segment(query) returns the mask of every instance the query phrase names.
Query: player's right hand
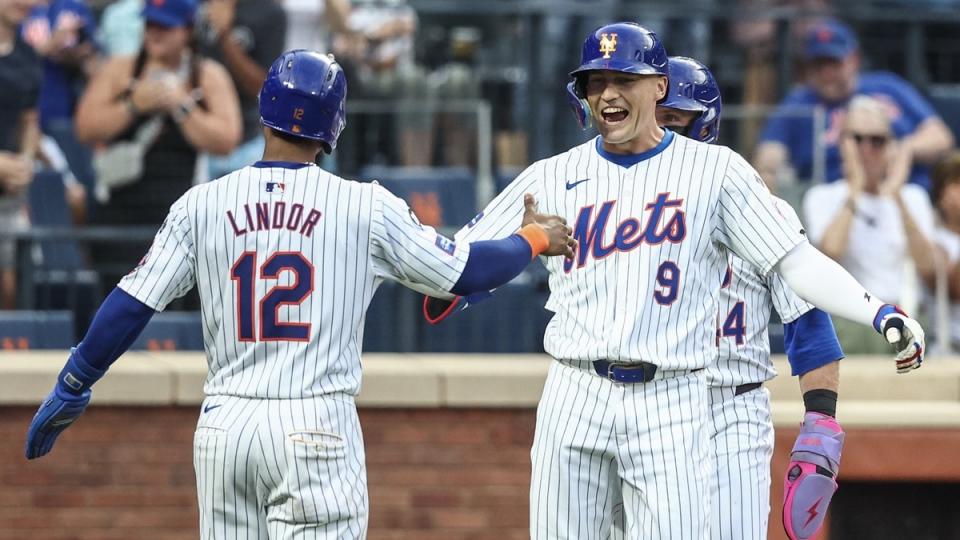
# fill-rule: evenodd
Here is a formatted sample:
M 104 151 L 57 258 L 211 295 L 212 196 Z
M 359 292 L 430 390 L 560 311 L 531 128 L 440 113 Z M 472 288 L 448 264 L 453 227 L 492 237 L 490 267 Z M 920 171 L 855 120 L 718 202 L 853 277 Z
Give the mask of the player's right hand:
M 573 259 L 576 246 L 576 242 L 572 237 L 572 231 L 563 217 L 537 213 L 537 204 L 532 194 L 526 193 L 524 197 L 525 210 L 521 227 L 533 223 L 542 227 L 549 237 L 549 247 L 541 254 L 547 256 L 556 256 L 561 255 L 569 259 Z
M 44 400 L 29 426 L 25 448 L 26 459 L 34 459 L 45 455 L 50 452 L 58 436 L 84 412 L 90 401 L 91 391 L 87 388 L 79 394 L 74 393 L 59 381 L 56 386 Z
M 923 329 L 917 321 L 909 317 L 896 306 L 886 304 L 879 309 L 874 322 L 875 329 L 883 335 L 891 345 L 895 346 L 896 354 L 895 358 L 897 373 L 902 374 L 918 368 L 922 365 L 925 350 L 925 338 Z

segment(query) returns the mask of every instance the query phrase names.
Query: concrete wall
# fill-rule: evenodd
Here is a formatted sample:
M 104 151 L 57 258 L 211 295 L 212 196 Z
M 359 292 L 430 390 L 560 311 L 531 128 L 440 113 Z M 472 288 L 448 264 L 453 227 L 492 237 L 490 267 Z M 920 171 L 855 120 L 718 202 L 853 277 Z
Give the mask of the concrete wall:
M 197 516 L 191 445 L 205 370 L 203 356 L 193 353 L 143 353 L 126 355 L 96 387 L 92 409 L 62 436 L 52 454 L 32 463 L 23 458 L 24 435 L 30 418 L 64 362 L 65 352 L 0 353 L 0 539 L 184 539 L 197 537 Z M 371 508 L 370 539 L 507 539 L 527 537 L 527 496 L 535 410 L 549 361 L 544 356 L 369 355 L 364 358 L 365 380 L 359 403 L 366 444 Z M 897 376 L 889 358 L 844 359 L 839 417 L 848 432 L 840 481 L 878 480 L 960 482 L 960 374 L 960 361 L 930 361 L 919 371 Z M 768 385 L 773 395 L 777 429 L 770 538 L 781 538 L 778 501 L 783 473 L 802 412 L 795 380 L 783 375 Z

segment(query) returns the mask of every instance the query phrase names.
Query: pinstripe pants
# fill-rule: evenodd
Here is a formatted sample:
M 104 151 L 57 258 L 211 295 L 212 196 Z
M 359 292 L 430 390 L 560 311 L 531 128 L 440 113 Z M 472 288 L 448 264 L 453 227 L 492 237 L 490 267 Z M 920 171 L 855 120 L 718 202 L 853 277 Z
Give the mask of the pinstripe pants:
M 711 480 L 711 540 L 766 540 L 770 508 L 771 463 L 774 441 L 769 392 L 765 387 L 736 396 L 732 387 L 710 388 L 710 401 L 712 413 L 711 438 L 711 454 L 714 470 Z
M 197 478 L 201 539 L 217 539 L 362 539 L 366 537 L 368 513 L 364 448 L 353 397 L 342 393 L 304 399 L 255 399 L 230 396 L 210 396 L 204 402 L 194 438 L 194 465 Z
M 536 430 L 532 453 L 532 473 L 530 497 L 530 529 L 532 539 L 605 539 L 610 536 L 615 504 L 623 502 L 623 534 L 628 539 L 702 540 L 708 537 L 710 461 L 708 457 L 707 394 L 704 372 L 689 373 L 641 384 L 621 384 L 597 376 L 587 363 L 552 362 L 538 410 Z

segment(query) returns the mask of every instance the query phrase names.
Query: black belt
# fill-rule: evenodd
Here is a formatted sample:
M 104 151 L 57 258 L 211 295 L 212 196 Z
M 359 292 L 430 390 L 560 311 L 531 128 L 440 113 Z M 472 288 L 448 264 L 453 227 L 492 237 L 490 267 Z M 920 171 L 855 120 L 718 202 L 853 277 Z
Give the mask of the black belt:
M 604 360 L 598 360 L 592 362 L 594 369 L 600 376 L 617 382 L 626 383 L 645 383 L 654 380 L 656 374 L 658 369 L 657 365 L 646 362 L 624 363 L 617 363 Z M 689 370 L 690 373 L 698 371 L 704 368 Z
M 743 384 L 736 387 L 734 396 L 738 396 L 757 389 L 761 387 L 763 383 L 749 383 L 747 384 Z

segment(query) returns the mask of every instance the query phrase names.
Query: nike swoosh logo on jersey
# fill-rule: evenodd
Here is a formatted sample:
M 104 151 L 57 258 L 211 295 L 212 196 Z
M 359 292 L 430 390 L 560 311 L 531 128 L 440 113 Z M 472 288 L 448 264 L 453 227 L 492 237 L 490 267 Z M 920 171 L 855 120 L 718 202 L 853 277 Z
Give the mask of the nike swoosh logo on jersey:
M 566 182 L 566 189 L 568 190 L 572 189 L 581 183 L 585 182 L 589 180 L 589 178 L 585 178 L 585 179 L 578 180 L 572 183 L 568 182 Z
M 202 412 L 206 413 L 212 410 L 222 406 L 221 404 L 211 404 L 204 407 L 204 411 Z

